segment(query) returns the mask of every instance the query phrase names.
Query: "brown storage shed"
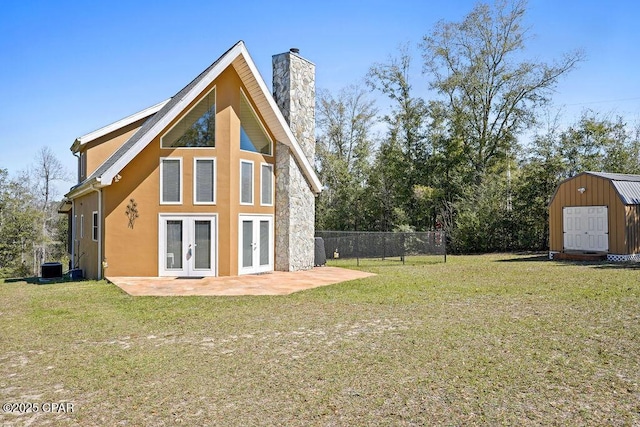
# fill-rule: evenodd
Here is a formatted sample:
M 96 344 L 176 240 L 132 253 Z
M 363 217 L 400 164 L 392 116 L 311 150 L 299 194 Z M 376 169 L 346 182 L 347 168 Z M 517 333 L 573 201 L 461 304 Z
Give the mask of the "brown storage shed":
M 583 254 L 606 255 L 608 260 L 615 261 L 640 260 L 640 175 L 619 174 L 594 172 L 584 172 L 560 183 L 550 202 L 549 208 L 550 258 L 561 258 L 557 254 Z

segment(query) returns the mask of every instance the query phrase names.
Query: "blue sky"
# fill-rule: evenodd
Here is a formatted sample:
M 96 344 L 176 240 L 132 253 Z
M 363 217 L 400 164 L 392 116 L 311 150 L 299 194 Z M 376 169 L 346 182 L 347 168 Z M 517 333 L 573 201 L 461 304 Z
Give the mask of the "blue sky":
M 351 84 L 359 84 L 372 64 L 386 61 L 402 43 L 409 43 L 415 53 L 413 83 L 417 93 L 426 93 L 428 77 L 421 74 L 421 58 L 417 45 L 439 20 L 460 21 L 477 3 L 469 0 L 429 1 L 263 1 L 226 2 L 214 1 L 64 1 L 7 0 L 3 2 L 0 17 L 0 85 L 4 99 L 0 108 L 0 167 L 15 173 L 29 165 L 37 151 L 44 146 L 52 148 L 71 173 L 75 175 L 75 160 L 69 149 L 75 138 L 172 96 L 238 40 L 244 40 L 263 77 L 269 86 L 271 81 L 271 55 L 296 47 L 317 66 L 317 87 L 334 92 Z M 587 0 L 530 0 L 526 22 L 530 27 L 529 56 L 548 62 L 573 49 L 583 49 L 588 59 L 560 82 L 554 97 L 555 108 L 561 108 L 564 123 L 573 123 L 586 107 L 605 113 L 621 114 L 630 123 L 640 122 L 640 32 L 637 28 L 640 3 L 633 1 L 608 2 Z M 73 182 L 60 184 L 61 193 L 66 191 Z

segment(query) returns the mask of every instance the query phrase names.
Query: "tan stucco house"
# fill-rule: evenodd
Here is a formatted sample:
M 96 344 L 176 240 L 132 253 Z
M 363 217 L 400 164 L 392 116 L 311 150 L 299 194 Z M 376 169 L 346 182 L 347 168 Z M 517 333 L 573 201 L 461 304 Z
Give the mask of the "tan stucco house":
M 242 41 L 237 43 L 172 98 L 76 139 L 71 148 L 78 161 L 78 183 L 66 194 L 63 210 L 70 218 L 70 251 L 73 267 L 81 269 L 87 278 L 126 276 L 229 276 L 278 270 L 287 271 L 306 269 L 313 267 L 315 197 L 322 189 L 313 167 L 315 122 L 315 65 L 299 56 L 297 49 L 273 56 L 273 95 L 267 87 Z

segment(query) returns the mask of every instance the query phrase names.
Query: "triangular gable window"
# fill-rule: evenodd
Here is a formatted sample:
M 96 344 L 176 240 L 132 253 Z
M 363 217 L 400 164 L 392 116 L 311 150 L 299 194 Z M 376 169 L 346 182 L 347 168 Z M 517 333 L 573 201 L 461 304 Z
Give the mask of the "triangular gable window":
M 256 152 L 268 155 L 272 155 L 272 142 L 265 129 L 261 123 L 245 95 L 241 91 L 240 108 L 240 117 L 241 125 L 240 146 L 241 150 Z
M 179 120 L 161 139 L 161 144 L 162 148 L 188 147 L 215 147 L 215 88 L 200 101 Z

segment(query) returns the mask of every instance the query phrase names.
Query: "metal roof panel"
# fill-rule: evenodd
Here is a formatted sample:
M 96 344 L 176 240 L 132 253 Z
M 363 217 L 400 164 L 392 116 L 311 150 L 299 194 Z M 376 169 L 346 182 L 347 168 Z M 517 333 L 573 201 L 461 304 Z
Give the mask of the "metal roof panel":
M 622 200 L 626 205 L 635 205 L 640 204 L 640 181 L 620 181 L 612 180 L 612 184 L 616 189 Z

